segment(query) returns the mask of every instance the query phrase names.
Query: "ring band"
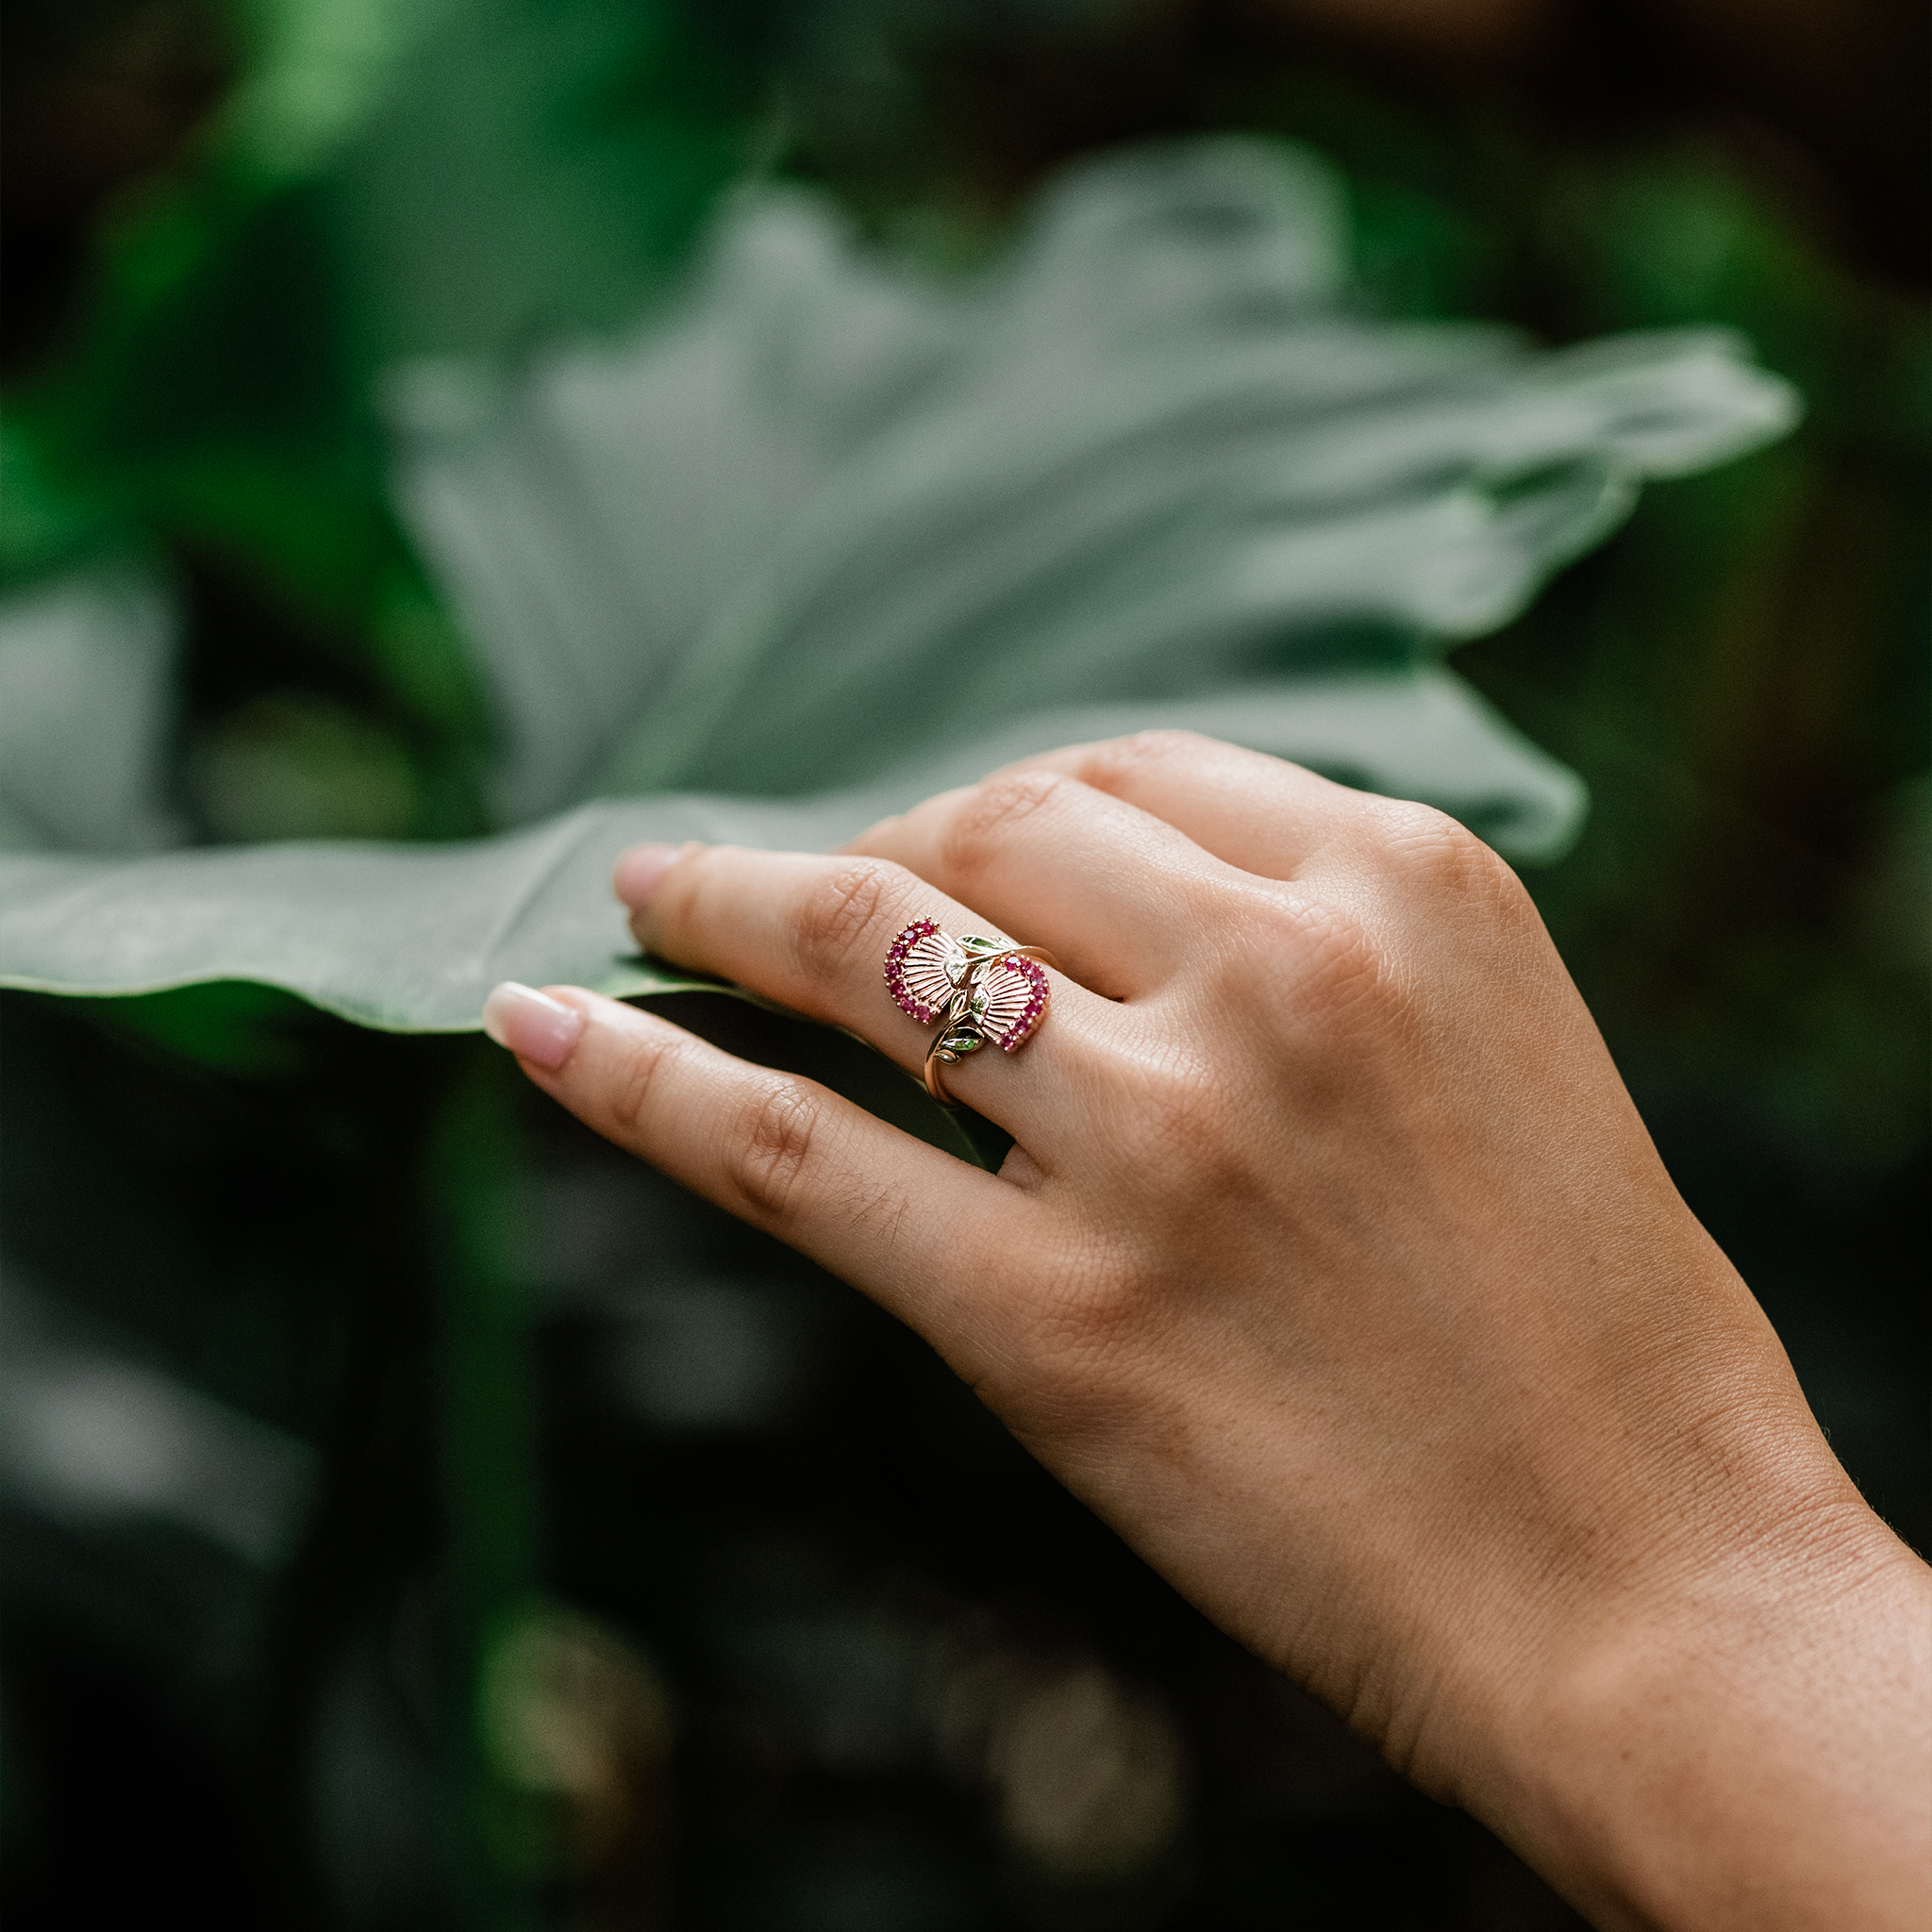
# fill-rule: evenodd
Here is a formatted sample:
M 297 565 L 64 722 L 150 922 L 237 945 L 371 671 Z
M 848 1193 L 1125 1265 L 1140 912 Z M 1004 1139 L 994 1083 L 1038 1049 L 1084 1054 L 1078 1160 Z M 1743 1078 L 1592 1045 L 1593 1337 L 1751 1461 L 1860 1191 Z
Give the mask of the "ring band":
M 930 919 L 913 921 L 896 936 L 887 957 L 883 975 L 893 999 L 907 1014 L 922 1024 L 939 1023 L 924 1064 L 924 1082 L 934 1098 L 946 1105 L 956 1105 L 944 1088 L 942 1070 L 990 1042 L 1011 1054 L 1025 1044 L 1045 1016 L 1052 989 L 1043 966 L 1058 964 L 1051 952 L 974 933 L 954 939 Z

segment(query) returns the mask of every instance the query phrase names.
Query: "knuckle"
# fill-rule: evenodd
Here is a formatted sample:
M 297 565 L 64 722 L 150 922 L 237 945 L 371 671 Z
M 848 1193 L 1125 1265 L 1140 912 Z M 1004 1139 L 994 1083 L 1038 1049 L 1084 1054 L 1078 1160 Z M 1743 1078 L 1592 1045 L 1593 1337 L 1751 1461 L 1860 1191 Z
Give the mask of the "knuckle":
M 1285 893 L 1274 895 L 1223 949 L 1214 986 L 1220 1010 L 1259 1040 L 1279 1040 L 1286 1033 L 1301 1042 L 1337 1034 L 1352 1038 L 1384 1029 L 1391 1008 L 1404 1003 L 1406 991 L 1394 961 L 1371 923 L 1355 911 L 1325 899 L 1306 899 Z
M 1141 1143 L 1136 1150 L 1138 1171 L 1191 1185 L 1191 1176 L 1204 1160 L 1212 1160 L 1224 1141 L 1231 1100 L 1225 1072 L 1191 1056 L 1172 1053 L 1134 1068 L 1136 1092 L 1129 1116 L 1132 1135 Z
M 746 1098 L 729 1132 L 727 1149 L 728 1176 L 742 1210 L 764 1222 L 782 1222 L 792 1214 L 824 1118 L 824 1093 L 807 1082 L 787 1077 L 764 1081 Z
M 1383 801 L 1378 815 L 1380 842 L 1399 882 L 1457 901 L 1479 917 L 1513 925 L 1535 917 L 1527 892 L 1511 867 L 1491 847 L 1452 817 L 1428 806 L 1407 802 Z
M 840 862 L 815 881 L 800 900 L 792 927 L 800 965 L 812 977 L 836 977 L 849 965 L 855 955 L 874 945 L 878 920 L 890 898 L 897 894 L 905 875 L 901 868 L 882 860 L 855 858 Z
M 1215 742 L 1199 733 L 1175 727 L 1163 727 L 1145 730 L 1092 747 L 1082 762 L 1080 775 L 1092 788 L 1116 795 L 1129 788 L 1135 776 L 1146 771 L 1196 760 Z
M 1455 886 L 1495 861 L 1495 854 L 1460 823 L 1439 809 L 1416 802 L 1382 800 L 1374 814 L 1378 841 L 1391 861 L 1405 874 Z
M 971 875 L 993 861 L 1003 842 L 1013 828 L 1062 792 L 1071 781 L 1058 773 L 1034 771 L 1001 774 L 979 784 L 960 804 L 946 825 L 941 847 L 942 863 L 953 873 Z
M 1187 1213 L 1204 1198 L 1203 1190 L 1241 1158 L 1242 1136 L 1238 1123 L 1242 1097 L 1224 1056 L 1164 1034 L 1150 1033 L 1137 1042 L 1118 1041 L 1108 1063 L 1107 1107 L 1111 1164 L 1120 1174 L 1131 1176 L 1133 1189 L 1146 1214 L 1157 1221 L 1172 1208 Z
M 1151 1317 L 1152 1297 L 1141 1273 L 1124 1257 L 1096 1248 L 1082 1254 L 1067 1254 L 1035 1272 L 1030 1287 L 1024 1365 L 1035 1410 L 1049 1409 L 1062 1424 L 1108 1400 L 1113 1379 L 1106 1369 L 1130 1360 Z

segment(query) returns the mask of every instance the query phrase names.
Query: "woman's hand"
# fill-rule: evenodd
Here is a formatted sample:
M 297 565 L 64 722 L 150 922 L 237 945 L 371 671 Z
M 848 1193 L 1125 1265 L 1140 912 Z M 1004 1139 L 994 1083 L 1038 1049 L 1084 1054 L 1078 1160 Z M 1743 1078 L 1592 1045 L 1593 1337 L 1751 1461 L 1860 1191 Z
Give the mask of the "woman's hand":
M 1932 1611 L 1928 1574 L 1867 1509 L 1826 1448 L 1762 1312 L 1677 1196 L 1525 892 L 1491 851 L 1437 811 L 1357 793 L 1275 760 L 1179 734 L 1073 749 L 931 801 L 828 858 L 720 848 L 640 848 L 617 874 L 645 947 L 858 1032 L 917 1072 L 931 1033 L 899 1012 L 880 976 L 892 936 L 922 916 L 955 933 L 992 929 L 1058 955 L 1050 1014 L 1021 1053 L 979 1052 L 947 1071 L 956 1095 L 1015 1137 L 999 1175 L 974 1171 L 807 1081 L 734 1060 L 657 1017 L 570 989 L 499 991 L 491 1023 L 540 1085 L 605 1135 L 842 1275 L 922 1331 L 1037 1457 L 1222 1625 L 1335 1707 L 1424 1789 L 1475 1811 L 1604 1925 L 1906 1925 L 1925 1907 Z

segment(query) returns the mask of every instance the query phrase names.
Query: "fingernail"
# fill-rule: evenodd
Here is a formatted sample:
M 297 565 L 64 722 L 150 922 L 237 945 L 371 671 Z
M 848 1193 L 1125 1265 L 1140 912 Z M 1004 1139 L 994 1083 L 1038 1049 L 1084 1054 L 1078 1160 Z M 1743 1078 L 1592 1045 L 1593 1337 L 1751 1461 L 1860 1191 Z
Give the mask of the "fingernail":
M 662 877 L 688 847 L 647 842 L 631 848 L 621 855 L 614 869 L 613 887 L 617 897 L 634 911 L 643 910 Z
M 518 982 L 503 982 L 493 989 L 483 1006 L 484 1030 L 493 1041 L 547 1071 L 558 1071 L 569 1058 L 581 1035 L 585 1020 L 577 1010 Z

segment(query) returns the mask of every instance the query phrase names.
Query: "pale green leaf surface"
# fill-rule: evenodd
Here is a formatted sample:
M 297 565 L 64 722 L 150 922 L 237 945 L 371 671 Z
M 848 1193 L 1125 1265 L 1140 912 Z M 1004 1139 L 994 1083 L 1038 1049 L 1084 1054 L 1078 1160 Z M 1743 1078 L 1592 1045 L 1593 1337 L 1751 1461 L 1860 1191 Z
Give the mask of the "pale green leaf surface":
M 506 388 L 472 365 L 417 365 L 394 382 L 398 500 L 498 690 L 509 744 L 498 802 L 512 822 L 583 796 L 691 787 L 773 795 L 866 780 L 906 758 L 1046 706 L 1172 699 L 1236 681 L 1395 664 L 1508 621 L 1550 574 L 1620 522 L 1641 478 L 1716 462 L 1788 428 L 1796 401 L 1722 332 L 1680 331 L 1541 354 L 1491 326 L 1379 325 L 1341 307 L 1348 243 L 1333 173 L 1301 150 L 1224 137 L 1126 151 L 1080 164 L 1046 192 L 1006 260 L 982 277 L 941 283 L 868 253 L 826 199 L 792 187 L 749 194 L 724 222 L 682 307 L 627 345 L 558 349 Z
M 1507 727 L 1445 672 L 1417 676 L 1318 680 L 1291 689 L 1238 690 L 1162 708 L 1107 707 L 1036 714 L 974 745 L 863 789 L 796 802 L 673 795 L 587 805 L 555 821 L 494 839 L 446 845 L 295 843 L 182 851 L 136 861 L 50 854 L 0 855 L 0 985 L 71 993 L 128 994 L 209 980 L 254 980 L 284 988 L 366 1025 L 425 1031 L 474 1028 L 488 990 L 502 978 L 586 984 L 621 997 L 706 985 L 638 959 L 608 884 L 614 858 L 633 841 L 691 840 L 823 850 L 935 789 L 969 780 L 1014 758 L 1163 722 L 1201 730 L 1307 761 L 1347 780 L 1427 798 L 1524 857 L 1567 841 L 1584 804 L 1578 781 Z
M 180 852 L 141 861 L 34 855 L 0 859 L 0 983 L 100 994 L 238 978 L 284 987 L 364 1024 L 405 1029 L 469 1028 L 496 980 L 573 981 L 629 993 L 688 985 L 636 960 L 607 882 L 617 853 L 645 838 L 823 849 L 930 791 L 1057 743 L 1177 724 L 1301 760 L 1364 788 L 1440 805 L 1516 858 L 1553 857 L 1581 821 L 1583 788 L 1431 660 L 1431 648 L 1507 621 L 1550 573 L 1624 516 L 1641 478 L 1718 461 L 1787 427 L 1795 401 L 1723 336 L 1690 331 L 1540 355 L 1489 327 L 1377 325 L 1341 309 L 1346 250 L 1333 175 L 1310 156 L 1256 141 L 1216 140 L 1127 152 L 1082 165 L 1047 192 L 1002 267 L 968 283 L 938 283 L 865 253 L 824 201 L 795 189 L 759 191 L 726 217 L 681 309 L 625 346 L 558 350 L 511 381 L 473 363 L 417 364 L 393 383 L 397 498 L 495 688 L 507 743 L 497 805 L 516 832 L 463 845 L 285 844 Z

